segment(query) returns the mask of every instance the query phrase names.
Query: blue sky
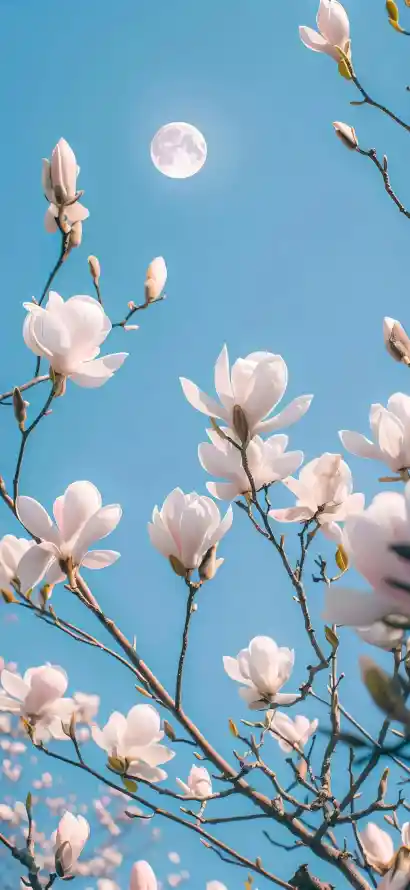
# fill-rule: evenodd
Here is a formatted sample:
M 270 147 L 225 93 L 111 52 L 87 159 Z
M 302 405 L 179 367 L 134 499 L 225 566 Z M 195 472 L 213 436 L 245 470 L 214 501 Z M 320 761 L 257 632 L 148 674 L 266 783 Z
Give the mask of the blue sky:
M 20 489 L 48 505 L 75 479 L 90 479 L 101 489 L 105 502 L 121 502 L 125 514 L 111 544 L 123 553 L 119 565 L 95 577 L 95 590 L 108 613 L 136 638 L 142 655 L 172 688 L 184 610 L 184 589 L 149 543 L 145 526 L 152 510 L 174 486 L 203 491 L 206 479 L 195 452 L 204 435 L 204 419 L 184 401 L 177 377 L 189 376 L 210 392 L 214 360 L 226 341 L 232 358 L 263 348 L 283 355 L 289 365 L 289 398 L 308 391 L 316 395 L 310 412 L 291 432 L 291 443 L 312 458 L 326 450 L 338 451 L 338 428 L 367 430 L 369 405 L 407 387 L 406 371 L 389 360 L 382 343 L 381 324 L 385 313 L 409 323 L 407 275 L 409 224 L 388 200 L 373 165 L 339 145 L 331 125 L 334 119 L 355 124 L 361 145 L 388 153 L 393 186 L 410 205 L 406 135 L 374 109 L 349 107 L 356 90 L 340 78 L 331 60 L 309 52 L 299 43 L 297 24 L 315 24 L 316 1 L 234 0 L 156 0 L 89 1 L 85 4 L 0 0 L 2 206 L 2 340 L 0 390 L 29 379 L 34 363 L 21 338 L 22 302 L 40 293 L 58 250 L 58 242 L 44 231 L 40 165 L 61 135 L 70 140 L 81 166 L 80 182 L 90 214 L 81 248 L 63 268 L 56 287 L 63 296 L 91 292 L 86 257 L 93 252 L 101 258 L 104 305 L 113 321 L 122 318 L 128 299 L 141 300 L 143 275 L 151 257 L 164 254 L 169 268 L 168 301 L 142 315 L 138 333 L 113 332 L 109 351 L 129 350 L 131 356 L 113 381 L 97 392 L 71 386 L 30 441 Z M 236 689 L 222 671 L 222 654 L 234 654 L 261 632 L 296 648 L 296 682 L 300 682 L 307 659 L 299 616 L 276 560 L 237 511 L 232 531 L 221 548 L 226 561 L 216 580 L 203 591 L 193 628 L 186 693 L 187 706 L 205 731 L 229 754 L 228 716 L 243 717 Z M 57 633 L 24 616 L 17 625 L 2 625 L 2 654 L 24 666 L 50 660 L 68 669 L 73 688 L 101 692 L 103 715 L 115 707 L 126 710 L 137 700 L 133 684 L 95 652 L 81 650 Z M 349 2 L 354 66 L 370 93 L 410 119 L 407 42 L 388 27 L 382 4 Z M 205 133 L 209 158 L 201 174 L 188 181 L 168 181 L 150 164 L 149 143 L 160 124 L 186 119 Z M 166 828 L 193 874 L 192 886 L 203 887 L 207 879 L 220 878 L 231 890 L 246 877 L 222 864 L 191 837 Z M 357 681 L 358 642 L 347 637 L 345 697 L 375 727 L 377 719 Z M 223 836 L 232 841 L 243 838 L 243 847 L 289 878 L 289 862 L 254 832 L 225 831 Z M 7 481 L 11 477 L 19 438 L 10 414 L 3 408 L 0 471 Z M 357 487 L 369 497 L 377 490 L 378 467 L 351 459 Z M 63 616 L 78 615 L 62 588 L 55 594 L 55 607 Z M 185 774 L 191 762 L 181 752 L 170 775 Z M 0 514 L 0 533 L 17 531 L 5 508 Z M 322 591 L 311 589 L 313 615 L 320 615 Z M 279 488 L 272 499 L 278 507 L 288 502 Z M 281 757 L 272 746 L 273 763 Z

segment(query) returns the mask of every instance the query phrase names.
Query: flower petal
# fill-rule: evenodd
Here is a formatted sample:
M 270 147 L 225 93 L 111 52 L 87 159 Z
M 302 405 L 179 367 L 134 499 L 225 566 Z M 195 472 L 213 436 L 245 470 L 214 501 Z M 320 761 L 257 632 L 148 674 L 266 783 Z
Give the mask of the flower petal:
M 255 428 L 254 432 L 258 434 L 271 432 L 280 428 L 287 427 L 292 425 L 300 420 L 308 410 L 313 399 L 313 395 L 305 395 L 296 398 L 280 412 L 272 418 L 259 422 Z
M 213 399 L 201 391 L 195 383 L 185 378 L 181 377 L 180 382 L 185 396 L 189 403 L 197 410 L 211 417 L 222 419 L 229 422 L 229 413 Z
M 107 550 L 95 550 L 88 552 L 82 560 L 82 566 L 83 566 L 89 569 L 100 569 L 114 564 L 120 558 L 120 553 L 115 551 Z
M 24 496 L 19 496 L 16 501 L 16 506 L 18 517 L 23 525 L 27 528 L 30 533 L 43 540 L 58 543 L 58 532 L 47 512 L 38 501 L 30 497 Z
M 108 505 L 99 509 L 86 523 L 74 544 L 72 555 L 76 563 L 80 564 L 91 545 L 105 537 L 115 529 L 121 519 L 122 513 L 122 508 L 118 505 Z
M 17 572 L 21 587 L 21 591 L 25 593 L 30 589 L 34 588 L 44 577 L 58 556 L 58 551 L 50 544 L 41 544 L 31 547 L 22 557 L 17 568 Z

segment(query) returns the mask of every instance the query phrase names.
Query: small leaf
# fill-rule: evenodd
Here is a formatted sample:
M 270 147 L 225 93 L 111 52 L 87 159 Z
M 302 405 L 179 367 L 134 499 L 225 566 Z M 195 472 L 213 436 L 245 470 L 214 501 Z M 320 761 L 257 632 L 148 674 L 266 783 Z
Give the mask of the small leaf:
M 342 545 L 339 546 L 336 552 L 335 559 L 337 565 L 341 572 L 346 572 L 348 568 L 349 564 L 348 557 L 346 552 Z
M 138 787 L 137 783 L 134 781 L 124 777 L 122 779 L 123 784 L 127 791 L 134 793 L 137 791 Z
M 331 627 L 325 625 L 325 637 L 328 642 L 332 647 L 335 652 L 339 645 L 339 640 L 336 634 Z
M 186 577 L 187 571 L 179 559 L 175 556 L 171 554 L 169 557 L 169 561 L 172 568 L 175 573 L 180 577 Z
M 120 773 L 124 772 L 125 767 L 125 763 L 123 759 L 109 755 L 108 760 L 108 765 L 116 772 Z
M 2 588 L 0 592 L 4 602 L 7 604 L 12 604 L 10 603 L 16 602 L 16 600 L 12 592 L 6 589 Z
M 342 59 L 338 64 L 338 70 L 340 75 L 347 80 L 353 79 L 349 68 L 346 62 Z
M 147 697 L 152 698 L 152 696 L 147 690 L 140 686 L 136 685 L 136 690 L 141 694 Z
M 390 24 L 396 23 L 397 24 L 399 20 L 399 10 L 397 4 L 392 0 L 386 0 L 386 9 L 389 18 Z
M 196 759 L 201 760 L 201 761 L 205 759 L 201 754 L 195 751 L 194 750 L 193 754 Z
M 26 795 L 25 807 L 28 814 L 31 813 L 32 805 L 32 796 L 31 792 L 28 792 L 27 797 Z
M 238 729 L 234 721 L 230 718 L 229 718 L 228 722 L 230 731 L 232 735 L 236 738 L 239 738 L 240 734 Z

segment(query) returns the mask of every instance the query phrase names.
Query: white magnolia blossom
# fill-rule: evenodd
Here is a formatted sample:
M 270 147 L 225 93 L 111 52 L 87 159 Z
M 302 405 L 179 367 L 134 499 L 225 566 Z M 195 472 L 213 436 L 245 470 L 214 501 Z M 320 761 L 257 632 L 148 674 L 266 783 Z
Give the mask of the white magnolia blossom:
M 405 584 L 409 583 L 409 563 L 398 556 L 390 549 L 392 545 L 410 542 L 410 483 L 407 483 L 404 494 L 396 492 L 384 492 L 377 495 L 367 509 L 362 513 L 349 518 L 344 529 L 344 543 L 350 562 L 367 581 L 372 589 L 370 594 L 358 590 L 343 588 L 337 584 L 327 589 L 325 596 L 325 620 L 329 623 L 344 624 L 359 628 L 368 627 L 386 616 L 410 616 L 410 597 L 407 590 L 401 590 L 391 583 L 391 580 Z
M 409 851 L 401 849 L 398 854 L 391 869 L 386 873 L 378 885 L 376 890 L 408 890 L 410 879 L 410 858 Z
M 53 506 L 55 524 L 40 503 L 31 497 L 19 496 L 16 501 L 18 517 L 24 526 L 42 542 L 33 546 L 25 553 L 19 563 L 17 570 L 23 593 L 33 587 L 45 577 L 49 584 L 54 584 L 65 579 L 68 570 L 81 566 L 91 569 L 100 569 L 112 564 L 121 556 L 118 552 L 107 550 L 98 550 L 88 551 L 91 545 L 110 534 L 116 527 L 122 515 L 121 507 L 115 504 L 103 507 L 100 492 L 91 482 L 80 481 L 70 484 L 64 494 L 56 499 Z
M 274 640 L 265 636 L 257 636 L 251 640 L 248 648 L 240 651 L 236 658 L 229 656 L 223 656 L 224 669 L 230 678 L 242 684 L 238 692 L 251 709 L 260 709 L 270 703 L 288 704 L 296 701 L 297 695 L 278 692 L 291 676 L 294 663 L 294 651 L 284 647 L 278 647 Z
M 320 0 L 317 16 L 317 31 L 307 26 L 299 26 L 300 37 L 305 46 L 311 50 L 329 55 L 339 63 L 341 56 L 337 48 L 341 48 L 350 60 L 350 26 L 348 16 L 342 4 L 335 0 Z
M 0 679 L 2 690 L 0 694 L 0 710 L 19 715 L 31 724 L 34 728 L 36 741 L 46 740 L 50 738 L 67 739 L 61 724 L 69 722 L 74 709 L 73 699 L 63 697 L 68 685 L 67 675 L 61 667 L 47 664 L 37 667 L 28 669 L 22 677 L 5 669 L 1 672 Z
M 53 233 L 58 230 L 57 220 L 60 212 L 60 207 L 64 208 L 62 212 L 64 219 L 71 225 L 83 221 L 89 217 L 89 211 L 81 204 L 76 196 L 81 197 L 81 193 L 77 193 L 77 178 L 80 172 L 75 155 L 71 147 L 65 139 L 61 138 L 53 150 L 51 160 L 43 159 L 42 166 L 42 185 L 45 196 L 50 203 L 45 215 L 45 227 L 48 232 Z
M 389 398 L 386 409 L 380 403 L 371 405 L 369 418 L 374 441 L 372 442 L 363 435 L 354 431 L 343 430 L 338 433 L 346 450 L 357 456 L 379 460 L 388 466 L 394 473 L 398 473 L 410 466 L 410 397 L 401 393 L 395 393 Z
M 272 735 L 278 742 L 280 749 L 287 753 L 301 750 L 312 735 L 316 732 L 318 725 L 318 719 L 311 721 L 306 717 L 298 714 L 293 720 L 285 713 L 277 710 L 273 712 L 270 712 L 271 720 L 269 729 Z
M 214 881 L 207 882 L 206 885 L 206 890 L 227 890 L 226 885 L 217 880 L 212 880 Z
M 27 312 L 23 327 L 23 335 L 26 345 L 34 354 L 47 360 L 55 372 L 70 379 L 81 387 L 90 388 L 99 388 L 111 378 L 127 357 L 128 353 L 117 353 L 99 357 L 101 344 L 105 341 L 112 328 L 111 323 L 99 301 L 87 295 L 76 295 L 66 301 L 56 292 L 50 291 L 48 301 L 45 307 L 29 302 L 23 304 Z
M 221 477 L 229 481 L 217 482 L 207 482 L 207 488 L 211 494 L 219 499 L 230 500 L 250 490 L 249 480 L 244 470 L 240 451 L 230 442 L 222 437 L 215 431 L 210 429 L 206 431 L 211 442 L 200 444 L 198 450 L 199 460 L 205 470 L 215 476 Z M 303 461 L 303 452 L 299 451 L 286 453 L 285 449 L 288 444 L 288 437 L 282 433 L 270 437 L 264 441 L 260 436 L 255 436 L 248 445 L 246 454 L 249 468 L 257 490 L 288 476 L 299 468 Z M 229 433 L 228 428 L 222 428 L 222 432 Z
M 186 398 L 194 408 L 207 415 L 224 421 L 231 430 L 235 430 L 234 415 L 234 407 L 239 406 L 245 415 L 250 437 L 259 434 L 272 432 L 295 423 L 305 414 L 311 403 L 313 396 L 307 395 L 296 398 L 282 411 L 274 417 L 268 417 L 283 397 L 287 387 L 288 373 L 286 364 L 282 357 L 268 352 L 254 352 L 243 358 L 237 359 L 230 370 L 228 351 L 224 345 L 215 365 L 215 388 L 219 398 L 219 403 L 201 391 L 196 384 L 185 378 L 181 378 L 181 384 Z
M 369 822 L 363 830 L 359 832 L 360 839 L 364 849 L 366 857 L 370 865 L 380 871 L 384 870 L 390 866 L 394 855 L 394 844 L 392 839 L 388 833 L 383 830 L 375 823 Z
M 147 861 L 141 860 L 134 863 L 131 872 L 129 890 L 157 890 L 158 884 L 154 871 Z
M 160 297 L 167 281 L 167 269 L 165 261 L 163 257 L 156 257 L 150 264 L 147 270 L 145 284 L 145 288 L 146 296 L 149 301 L 154 301 Z
M 123 767 L 125 763 L 127 774 L 156 783 L 166 778 L 167 774 L 164 770 L 159 768 L 159 764 L 166 763 L 174 757 L 174 752 L 159 742 L 164 738 L 164 733 L 160 728 L 160 717 L 154 706 L 142 704 L 132 707 L 126 717 L 118 712 L 112 713 L 106 725 L 101 729 L 95 724 L 92 728 L 92 736 L 97 745 L 107 752 L 108 756 L 121 762 Z
M 380 648 L 389 651 L 400 646 L 404 638 L 405 630 L 400 628 L 390 627 L 383 621 L 378 621 L 368 627 L 362 627 L 354 629 L 358 636 L 364 641 Z
M 18 581 L 17 568 L 21 559 L 26 552 L 34 545 L 33 541 L 23 538 L 18 538 L 13 535 L 5 535 L 0 542 L 0 589 L 4 590 L 9 593 L 13 593 L 13 586 L 12 581 Z
M 217 506 L 211 498 L 199 495 L 195 492 L 186 495 L 180 488 L 176 488 L 167 497 L 161 509 L 155 506 L 152 516 L 152 522 L 147 525 L 151 543 L 165 557 L 175 556 L 186 570 L 198 568 L 210 548 L 218 544 L 232 525 L 233 513 L 230 506 L 222 520 Z M 217 559 L 217 566 L 222 565 L 223 559 Z
M 178 778 L 176 780 L 178 784 L 184 792 L 187 797 L 202 798 L 209 798 L 212 794 L 212 783 L 210 775 L 208 771 L 205 767 L 199 767 L 194 764 L 191 768 L 188 778 L 187 783 Z
M 280 509 L 272 509 L 268 515 L 281 522 L 306 522 L 315 518 L 326 536 L 341 544 L 342 538 L 342 532 L 337 523 L 345 520 L 350 515 L 360 512 L 364 506 L 364 495 L 360 493 L 352 493 L 353 487 L 352 477 L 350 469 L 338 454 L 325 453 L 320 457 L 311 461 L 302 468 L 298 479 L 291 477 L 283 480 L 283 484 L 297 497 L 297 503 L 295 507 Z
M 59 858 L 65 874 L 71 872 L 77 861 L 88 839 L 90 832 L 90 826 L 86 819 L 81 815 L 75 816 L 70 811 L 65 811 L 59 823 L 56 834 L 55 845 L 55 853 Z M 68 845 L 61 850 L 63 844 Z
M 73 696 L 74 706 L 75 704 L 76 716 L 77 722 L 90 723 L 94 720 L 98 712 L 100 703 L 100 696 L 93 694 L 88 694 L 81 692 L 76 692 Z

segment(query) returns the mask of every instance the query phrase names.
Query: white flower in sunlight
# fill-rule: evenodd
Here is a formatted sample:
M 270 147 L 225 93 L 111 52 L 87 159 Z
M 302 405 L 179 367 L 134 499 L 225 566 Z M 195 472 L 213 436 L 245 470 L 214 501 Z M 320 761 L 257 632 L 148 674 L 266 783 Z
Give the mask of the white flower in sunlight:
M 55 524 L 39 502 L 29 497 L 19 496 L 16 501 L 18 517 L 24 526 L 43 543 L 37 544 L 25 553 L 18 565 L 18 573 L 23 593 L 33 587 L 46 576 L 47 583 L 53 584 L 65 579 L 68 570 L 81 566 L 91 569 L 100 569 L 112 564 L 120 557 L 118 552 L 107 550 L 97 550 L 89 551 L 89 547 L 112 532 L 120 520 L 122 513 L 120 505 L 108 505 L 103 508 L 100 492 L 91 482 L 80 481 L 70 484 L 64 494 L 56 499 L 53 506 Z
M 167 277 L 167 269 L 165 261 L 163 257 L 157 257 L 152 260 L 147 270 L 145 284 L 145 292 L 147 301 L 152 302 L 158 299 L 161 295 L 166 283 Z
M 236 658 L 229 656 L 223 656 L 224 669 L 230 678 L 244 685 L 239 690 L 240 695 L 251 709 L 260 709 L 270 703 L 288 704 L 294 702 L 298 696 L 294 694 L 285 694 L 278 692 L 291 676 L 294 663 L 294 651 L 284 647 L 278 647 L 274 640 L 265 636 L 258 636 L 251 640 L 248 648 L 240 651 Z
M 338 454 L 324 453 L 321 457 L 310 461 L 301 471 L 298 479 L 291 477 L 283 480 L 283 484 L 297 497 L 297 503 L 295 507 L 280 509 L 272 509 L 268 514 L 280 522 L 306 522 L 315 518 L 326 536 L 341 544 L 342 538 L 342 532 L 337 523 L 345 520 L 350 515 L 360 512 L 364 506 L 364 495 L 360 493 L 352 493 L 353 487 L 352 477 L 350 469 Z
M 287 753 L 297 751 L 302 749 L 312 735 L 316 732 L 318 725 L 318 719 L 311 721 L 306 717 L 298 714 L 293 720 L 285 713 L 277 710 L 271 713 L 270 731 L 272 735 L 278 742 L 280 749 Z
M 224 345 L 215 365 L 215 388 L 220 399 L 219 403 L 201 391 L 196 384 L 185 378 L 180 378 L 184 394 L 192 406 L 206 415 L 225 421 L 231 430 L 235 430 L 235 408 L 240 408 L 244 415 L 250 436 L 271 432 L 294 423 L 304 415 L 310 406 L 313 396 L 309 395 L 296 398 L 282 411 L 274 417 L 268 417 L 283 397 L 287 387 L 288 375 L 286 363 L 281 356 L 266 352 L 256 352 L 236 360 L 230 371 L 228 352 Z
M 227 890 L 226 886 L 219 881 L 217 880 L 212 880 L 214 881 L 207 882 L 206 885 L 206 890 Z
M 359 628 L 368 627 L 383 618 L 398 616 L 410 617 L 410 599 L 408 589 L 400 589 L 400 585 L 408 585 L 410 581 L 410 570 L 408 561 L 397 556 L 391 549 L 391 546 L 410 543 L 410 482 L 405 487 L 404 495 L 397 492 L 384 492 L 376 495 L 369 507 L 362 513 L 348 518 L 344 530 L 344 545 L 348 553 L 349 561 L 368 582 L 372 588 L 371 593 L 364 593 L 359 590 L 345 588 L 335 584 L 325 592 L 325 620 L 329 623 L 344 624 Z
M 320 0 L 317 16 L 317 31 L 307 26 L 299 26 L 300 37 L 305 46 L 313 51 L 327 54 L 339 63 L 341 57 L 337 47 L 341 48 L 350 60 L 350 26 L 348 16 L 342 4 L 335 0 Z
M 33 541 L 23 538 L 18 538 L 12 535 L 5 535 L 0 542 L 0 588 L 10 593 L 14 592 L 12 582 L 18 580 L 17 572 L 17 568 L 22 557 L 34 544 Z
M 88 694 L 81 692 L 76 692 L 73 696 L 76 712 L 76 716 L 77 722 L 91 723 L 98 713 L 100 702 L 100 696 L 93 694 Z
M 205 767 L 199 767 L 194 764 L 191 768 L 188 778 L 187 783 L 178 778 L 176 780 L 178 784 L 184 792 L 187 797 L 202 798 L 209 798 L 212 794 L 212 783 L 210 775 L 208 771 Z
M 185 495 L 180 488 L 176 488 L 169 494 L 160 510 L 155 506 L 152 516 L 152 523 L 147 524 L 151 543 L 165 557 L 175 557 L 186 570 L 198 568 L 210 548 L 219 543 L 231 526 L 233 518 L 232 508 L 230 507 L 222 520 L 217 506 L 211 498 L 199 495 L 195 492 Z M 223 559 L 217 559 L 217 567 L 222 564 Z
M 138 860 L 132 867 L 130 878 L 129 890 L 157 890 L 158 884 L 154 871 L 147 861 L 143 860 Z
M 174 752 L 159 743 L 164 736 L 164 732 L 160 730 L 160 717 L 155 708 L 150 705 L 141 704 L 133 707 L 128 713 L 127 717 L 118 712 L 112 713 L 106 725 L 101 729 L 97 726 L 92 726 L 92 736 L 97 745 L 107 752 L 108 756 L 113 759 L 113 767 L 117 761 L 119 771 L 126 769 L 127 774 L 152 782 L 157 782 L 167 778 L 167 773 L 159 768 L 159 764 L 166 763 L 174 757 Z
M 374 443 L 359 433 L 345 430 L 339 431 L 339 436 L 346 450 L 357 456 L 374 459 L 385 463 L 394 473 L 398 473 L 410 466 L 410 397 L 401 393 L 395 393 L 389 398 L 386 409 L 380 404 L 372 404 L 370 410 L 370 424 L 373 436 Z
M 51 291 L 45 309 L 33 302 L 24 303 L 27 314 L 23 327 L 23 335 L 26 345 L 35 355 L 47 359 L 54 371 L 64 377 L 68 377 L 79 386 L 87 388 L 97 388 L 106 383 L 123 363 L 128 353 L 115 353 L 98 358 L 101 345 L 110 333 L 112 325 L 103 308 L 97 300 L 87 295 L 76 295 L 65 301 L 57 292 Z
M 81 815 L 76 816 L 67 810 L 60 820 L 57 830 L 55 842 L 55 855 L 61 864 L 63 872 L 66 874 L 71 872 L 77 861 L 88 839 L 90 832 L 90 826 L 86 819 Z
M 48 664 L 28 669 L 22 677 L 5 669 L 1 672 L 0 680 L 3 691 L 0 695 L 0 711 L 5 711 L 16 714 L 28 721 L 34 728 L 36 741 L 46 740 L 51 737 L 61 739 L 67 738 L 62 729 L 62 722 L 69 722 L 74 708 L 73 700 L 63 697 L 68 685 L 67 675 L 61 667 Z
M 42 185 L 46 199 L 50 202 L 45 217 L 45 227 L 48 232 L 53 233 L 58 230 L 57 220 L 60 212 L 60 208 L 65 208 L 61 211 L 64 220 L 71 226 L 88 218 L 90 212 L 78 200 L 82 193 L 77 191 L 77 179 L 79 172 L 75 155 L 71 147 L 65 139 L 61 138 L 53 150 L 51 160 L 43 159 L 42 174 Z
M 404 639 L 405 629 L 390 627 L 383 621 L 378 621 L 367 627 L 354 628 L 357 634 L 363 641 L 389 651 L 400 646 Z
M 394 855 L 394 844 L 392 839 L 389 834 L 378 827 L 375 823 L 369 822 L 363 830 L 359 832 L 360 839 L 364 849 L 366 857 L 370 865 L 381 871 L 383 871 L 390 866 Z
M 205 470 L 215 476 L 221 477 L 229 481 L 219 482 L 207 482 L 207 488 L 212 495 L 220 499 L 230 500 L 250 490 L 249 480 L 243 468 L 241 453 L 236 447 L 213 430 L 206 430 L 211 443 L 200 443 L 198 450 L 199 460 Z M 249 443 L 246 453 L 249 469 L 257 491 L 272 483 L 285 478 L 298 469 L 303 461 L 303 452 L 299 451 L 286 453 L 285 449 L 288 444 L 288 437 L 282 433 L 270 437 L 265 441 L 256 435 Z M 224 433 L 231 432 L 226 428 L 222 428 Z

